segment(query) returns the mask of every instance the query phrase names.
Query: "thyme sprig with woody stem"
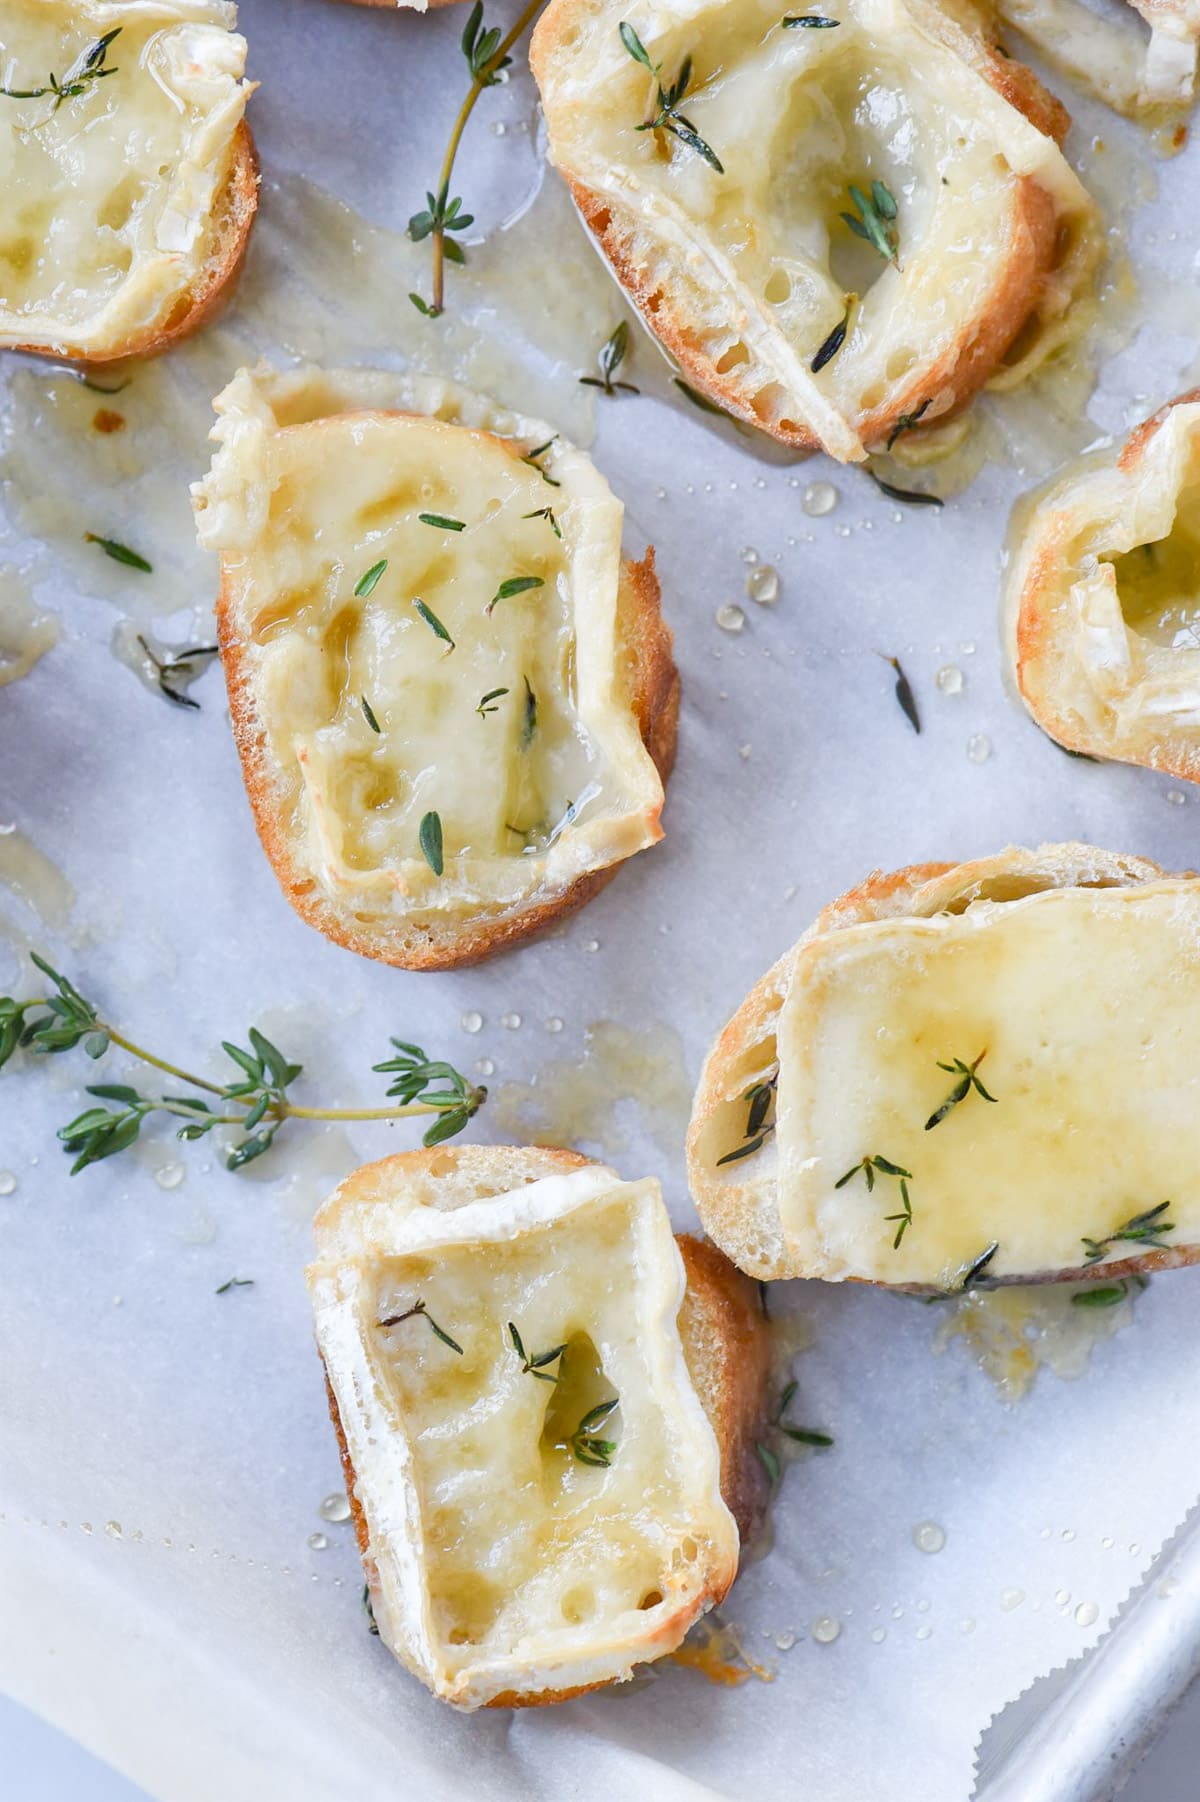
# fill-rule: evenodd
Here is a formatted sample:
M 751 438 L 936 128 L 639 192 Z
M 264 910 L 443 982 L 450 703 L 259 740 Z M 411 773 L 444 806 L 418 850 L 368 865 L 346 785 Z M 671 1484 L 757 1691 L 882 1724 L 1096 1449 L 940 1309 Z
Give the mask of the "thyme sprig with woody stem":
M 527 1353 L 517 1326 L 512 1322 L 508 1322 L 508 1330 L 514 1351 L 521 1361 L 522 1372 L 530 1374 L 538 1380 L 553 1384 L 558 1383 L 559 1377 L 547 1368 L 561 1359 L 567 1348 L 567 1342 L 562 1343 L 543 1353 L 532 1355 Z
M 1163 1218 L 1171 1204 L 1165 1201 L 1134 1216 L 1100 1239 L 1085 1237 L 1081 1240 L 1085 1251 L 1085 1265 L 1090 1265 L 1099 1261 L 1118 1243 L 1129 1243 L 1148 1249 L 1167 1249 L 1164 1235 L 1175 1231 L 1175 1224 Z
M 751 1156 L 762 1147 L 766 1139 L 775 1129 L 774 1121 L 768 1118 L 776 1095 L 778 1072 L 777 1068 L 770 1076 L 751 1085 L 741 1097 L 748 1105 L 747 1119 L 742 1143 L 716 1161 L 718 1168 Z
M 436 1337 L 459 1356 L 464 1355 L 463 1347 L 435 1321 L 429 1312 L 423 1299 L 418 1299 L 412 1306 L 401 1312 L 380 1319 L 376 1324 L 379 1329 L 384 1330 L 394 1327 L 414 1317 L 423 1317 Z
M 118 68 L 106 66 L 107 51 L 123 28 L 118 26 L 87 45 L 61 78 L 51 72 L 47 85 L 27 90 L 0 88 L 0 96 L 18 100 L 37 99 L 53 95 L 54 101 L 52 112 L 56 113 L 66 101 L 87 94 L 100 80 L 119 73 Z
M 219 656 L 219 648 L 216 644 L 191 646 L 163 657 L 153 648 L 144 635 L 137 634 L 136 642 L 153 669 L 157 688 L 167 700 L 180 707 L 198 711 L 201 704 L 188 693 L 190 684 L 204 674 L 213 658 Z
M 791 1379 L 784 1387 L 774 1414 L 766 1423 L 769 1430 L 782 1435 L 794 1443 L 817 1449 L 828 1449 L 835 1443 L 832 1435 L 813 1429 L 797 1426 L 784 1418 L 798 1388 L 797 1380 Z M 781 1458 L 768 1442 L 758 1441 L 756 1445 L 756 1452 L 772 1487 L 779 1482 L 782 1472 Z
M 978 1068 L 988 1053 L 986 1048 L 969 1064 L 958 1058 L 947 1061 L 937 1060 L 937 1068 L 954 1075 L 957 1079 L 947 1097 L 925 1123 L 925 1131 L 931 1130 L 940 1124 L 968 1095 L 973 1088 L 984 1101 L 995 1104 L 998 1099 L 987 1090 L 977 1074 Z
M 73 1159 L 71 1174 L 131 1147 L 149 1116 L 161 1113 L 182 1121 L 176 1135 L 185 1142 L 205 1137 L 219 1126 L 235 1128 L 240 1136 L 224 1157 L 227 1169 L 238 1170 L 267 1152 L 288 1119 L 355 1121 L 388 1120 L 425 1113 L 436 1116 L 423 1138 L 426 1145 L 438 1144 L 460 1132 L 486 1099 L 486 1089 L 472 1086 L 449 1064 L 429 1059 L 420 1047 L 393 1038 L 394 1056 L 372 1067 L 395 1078 L 387 1093 L 400 1104 L 378 1108 L 323 1108 L 293 1102 L 289 1089 L 303 1071 L 253 1026 L 247 1048 L 225 1040 L 221 1047 L 238 1072 L 232 1080 L 218 1083 L 151 1052 L 101 1017 L 98 1008 L 36 952 L 31 959 L 53 987 L 29 1000 L 0 995 L 0 1068 L 22 1048 L 34 1056 L 59 1055 L 81 1046 L 90 1059 L 99 1060 L 114 1046 L 192 1092 L 149 1095 L 126 1083 L 87 1084 L 85 1091 L 97 1101 L 114 1105 L 89 1107 L 57 1132 L 64 1149 Z
M 447 261 L 464 264 L 465 253 L 449 234 L 465 231 L 474 221 L 473 215 L 463 213 L 461 197 L 450 195 L 450 183 L 463 134 L 483 90 L 498 84 L 501 71 L 511 64 L 510 51 L 534 20 L 546 0 L 529 0 L 508 32 L 502 36 L 498 27 L 483 28 L 483 0 L 475 0 L 462 34 L 461 45 L 472 80 L 455 119 L 439 173 L 436 191 L 426 193 L 427 207 L 411 216 L 407 230 L 414 243 L 430 238 L 433 252 L 432 297 L 428 302 L 415 292 L 408 295 L 414 306 L 428 318 L 437 318 L 445 311 L 445 265 Z
M 692 56 L 685 56 L 673 81 L 664 84 L 660 78 L 663 64 L 654 64 L 635 30 L 626 22 L 621 22 L 618 27 L 621 41 L 628 55 L 654 77 L 657 85 L 656 113 L 634 128 L 638 131 L 667 132 L 698 155 L 718 174 L 724 175 L 723 163 L 689 120 L 678 111 L 679 106 L 691 88 L 693 68 Z
M 601 389 L 606 395 L 615 396 L 622 392 L 637 395 L 641 392 L 635 385 L 627 381 L 615 379 L 616 373 L 626 358 L 629 338 L 629 325 L 627 320 L 622 320 L 617 326 L 597 354 L 598 376 L 586 375 L 579 378 L 580 384 Z

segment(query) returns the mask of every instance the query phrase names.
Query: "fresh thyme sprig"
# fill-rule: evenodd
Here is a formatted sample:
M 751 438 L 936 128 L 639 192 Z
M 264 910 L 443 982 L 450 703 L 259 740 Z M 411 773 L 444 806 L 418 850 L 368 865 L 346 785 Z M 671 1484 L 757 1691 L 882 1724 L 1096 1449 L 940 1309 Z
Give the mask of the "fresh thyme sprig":
M 106 65 L 107 51 L 123 28 L 116 27 L 88 45 L 60 79 L 51 72 L 46 86 L 26 90 L 0 89 L 0 96 L 20 100 L 37 99 L 53 95 L 55 114 L 66 101 L 88 93 L 101 80 L 119 73 L 118 68 Z
M 898 1222 L 892 1249 L 898 1249 L 908 1228 L 912 1224 L 913 1216 L 908 1184 L 912 1180 L 912 1173 L 879 1154 L 869 1154 L 849 1169 L 834 1184 L 835 1189 L 841 1189 L 861 1173 L 865 1179 L 868 1193 L 873 1191 L 877 1172 L 885 1176 L 897 1178 L 899 1182 L 900 1212 L 885 1216 L 886 1222 Z
M 691 87 L 693 69 L 691 55 L 685 56 L 673 81 L 665 84 L 660 79 L 662 64 L 654 64 L 636 32 L 627 22 L 621 22 L 618 28 L 622 43 L 631 58 L 646 69 L 657 81 L 657 113 L 634 128 L 638 131 L 665 131 L 696 153 L 718 174 L 724 174 L 724 167 L 715 152 L 700 135 L 693 124 L 677 110 Z
M 552 1384 L 558 1383 L 559 1375 L 551 1373 L 547 1367 L 561 1359 L 567 1348 L 566 1341 L 546 1352 L 532 1356 L 527 1354 L 520 1334 L 515 1323 L 508 1322 L 508 1330 L 514 1351 L 521 1360 L 522 1372 L 530 1374 L 539 1380 Z
M 898 214 L 897 202 L 889 189 L 882 181 L 873 179 L 869 195 L 852 183 L 848 190 L 857 213 L 843 212 L 839 216 L 855 235 L 872 245 L 885 260 L 898 267 L 898 238 L 895 224 Z
M 545 519 L 558 539 L 562 540 L 562 531 L 552 508 L 548 506 L 533 510 L 522 516 L 523 519 Z M 522 461 L 529 461 L 528 457 Z
M 1081 1241 L 1085 1250 L 1085 1265 L 1090 1265 L 1102 1259 L 1113 1246 L 1119 1243 L 1131 1243 L 1147 1248 L 1166 1248 L 1166 1242 L 1162 1235 L 1176 1231 L 1175 1224 L 1162 1218 L 1172 1203 L 1165 1201 L 1133 1217 L 1101 1239 L 1085 1237 Z
M 506 686 L 486 692 L 482 697 L 475 710 L 482 717 L 498 712 L 499 708 L 494 704 L 501 698 L 507 695 L 510 691 Z
M 95 1004 L 39 955 L 33 954 L 33 962 L 53 987 L 30 999 L 0 996 L 0 1068 L 22 1048 L 35 1056 L 62 1054 L 81 1046 L 90 1059 L 99 1060 L 114 1046 L 173 1079 L 193 1093 L 145 1095 L 130 1084 L 94 1084 L 85 1089 L 95 1100 L 116 1105 L 89 1107 L 59 1131 L 58 1138 L 73 1160 L 71 1174 L 128 1148 L 138 1137 L 146 1118 L 163 1113 L 180 1121 L 176 1136 L 187 1142 L 204 1137 L 220 1125 L 237 1129 L 241 1139 L 225 1155 L 226 1167 L 236 1171 L 267 1152 L 287 1119 L 338 1120 L 390 1120 L 414 1114 L 435 1114 L 423 1142 L 433 1145 L 459 1133 L 486 1099 L 486 1089 L 471 1087 L 451 1065 L 427 1059 L 422 1048 L 393 1039 L 399 1055 L 373 1068 L 397 1078 L 387 1094 L 400 1098 L 401 1106 L 364 1109 L 314 1108 L 291 1101 L 290 1088 L 303 1072 L 256 1028 L 250 1028 L 248 1049 L 224 1040 L 222 1047 L 239 1074 L 226 1083 L 200 1077 L 137 1044 L 101 1017 Z
M 978 1066 L 987 1055 L 986 1046 L 969 1065 L 957 1057 L 948 1062 L 938 1060 L 937 1068 L 958 1077 L 947 1097 L 925 1123 L 925 1131 L 931 1130 L 940 1124 L 967 1096 L 973 1088 L 984 1101 L 995 1104 L 998 1099 L 987 1090 L 977 1075 Z
M 770 1431 L 781 1434 L 795 1443 L 818 1449 L 828 1449 L 835 1443 L 832 1436 L 821 1431 L 795 1426 L 784 1418 L 798 1388 L 798 1382 L 793 1378 L 784 1387 L 774 1414 L 766 1424 Z M 756 1443 L 756 1452 L 772 1486 L 778 1485 L 782 1472 L 781 1459 L 771 1445 L 760 1441 Z
M 932 401 L 927 398 L 913 413 L 904 413 L 899 416 L 886 441 L 886 450 L 890 453 L 900 436 L 905 432 L 914 428 L 920 421 L 930 405 Z
M 216 644 L 193 646 L 171 654 L 164 659 L 151 646 L 145 637 L 139 634 L 135 641 L 154 669 L 158 689 L 167 700 L 183 708 L 199 710 L 201 704 L 187 692 L 188 687 L 205 672 L 213 658 L 219 655 L 219 648 Z
M 616 1441 L 596 1437 L 596 1431 L 619 1405 L 619 1398 L 615 1397 L 593 1407 L 584 1414 L 570 1440 L 572 1452 L 579 1462 L 597 1467 L 608 1468 L 617 1447 Z
M 910 682 L 898 659 L 883 653 L 877 653 L 892 669 L 896 678 L 894 689 L 895 699 L 917 735 L 921 734 L 921 721 L 915 697 Z
M 445 265 L 447 261 L 462 265 L 466 259 L 464 251 L 451 234 L 467 230 L 475 216 L 463 213 L 461 197 L 450 195 L 450 185 L 461 140 L 474 108 L 484 90 L 498 84 L 501 72 L 511 64 L 509 52 L 532 22 L 546 0 L 529 0 L 510 30 L 502 38 L 499 27 L 483 28 L 483 0 L 475 0 L 461 36 L 461 46 L 471 78 L 469 90 L 459 109 L 442 162 L 436 191 L 426 193 L 426 207 L 409 218 L 408 234 L 415 243 L 429 238 L 433 249 L 432 296 L 429 302 L 415 292 L 408 296 L 418 311 L 428 318 L 437 318 L 445 311 Z
M 96 545 L 111 559 L 143 573 L 152 573 L 153 565 L 137 552 L 119 542 L 89 531 L 83 534 L 84 541 Z
M 379 1329 L 389 1329 L 414 1317 L 420 1317 L 425 1319 L 435 1336 L 459 1356 L 464 1355 L 462 1346 L 445 1331 L 431 1316 L 423 1300 L 419 1298 L 413 1306 L 399 1313 L 380 1319 L 376 1324 Z
M 741 1097 L 748 1103 L 747 1121 L 742 1144 L 716 1161 L 718 1168 L 749 1156 L 761 1149 L 767 1137 L 775 1130 L 774 1123 L 767 1120 L 775 1097 L 778 1078 L 778 1069 L 768 1079 L 754 1084 Z
M 597 357 L 599 376 L 586 375 L 579 378 L 580 384 L 600 388 L 606 395 L 614 396 L 621 392 L 637 395 L 641 392 L 635 385 L 623 380 L 615 380 L 616 373 L 624 361 L 628 350 L 629 330 L 628 321 L 622 320 L 601 348 Z
M 555 442 L 555 437 L 532 449 L 523 455 L 520 460 L 524 463 L 536 469 L 544 482 L 555 487 L 560 487 L 561 483 L 554 478 L 542 467 L 541 460 L 551 448 Z

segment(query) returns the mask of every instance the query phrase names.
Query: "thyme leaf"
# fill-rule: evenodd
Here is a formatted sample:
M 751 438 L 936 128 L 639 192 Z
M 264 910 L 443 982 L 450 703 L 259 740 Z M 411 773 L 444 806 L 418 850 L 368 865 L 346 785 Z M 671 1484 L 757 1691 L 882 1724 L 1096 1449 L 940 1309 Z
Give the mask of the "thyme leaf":
M 878 653 L 892 669 L 896 677 L 894 693 L 897 702 L 916 734 L 920 736 L 921 730 L 920 715 L 911 685 L 899 661 L 896 657 Z
M 543 578 L 535 576 L 519 576 L 506 579 L 500 583 L 496 593 L 485 609 L 485 615 L 490 616 L 499 602 L 545 586 Z
M 957 1078 L 947 1098 L 925 1122 L 925 1131 L 931 1130 L 940 1124 L 956 1106 L 962 1102 L 973 1089 L 987 1102 L 994 1103 L 999 1099 L 988 1092 L 977 1074 L 978 1067 L 987 1054 L 986 1047 L 970 1065 L 957 1057 L 948 1062 L 938 1060 L 937 1067 Z
M 147 573 L 152 573 L 153 566 L 137 552 L 117 541 L 86 531 L 83 535 L 85 542 L 96 544 L 111 559 L 125 566 Z
M 419 1316 L 425 1319 L 435 1336 L 459 1356 L 464 1355 L 462 1346 L 433 1319 L 422 1299 L 418 1299 L 413 1306 L 399 1313 L 380 1319 L 376 1324 L 379 1329 L 389 1329 L 411 1318 Z
M 1175 1232 L 1175 1224 L 1162 1218 L 1171 1205 L 1168 1200 L 1133 1217 L 1100 1240 L 1086 1237 L 1081 1241 L 1085 1249 L 1085 1264 L 1090 1265 L 1102 1259 L 1113 1246 L 1120 1243 L 1130 1243 L 1149 1248 L 1166 1248 L 1166 1241 L 1161 1235 Z
M 908 1183 L 912 1180 L 912 1173 L 879 1154 L 868 1154 L 840 1177 L 834 1184 L 835 1190 L 844 1187 L 860 1174 L 864 1177 L 868 1193 L 873 1192 L 877 1173 L 898 1179 L 900 1206 L 899 1211 L 884 1217 L 888 1223 L 897 1222 L 897 1228 L 893 1241 L 893 1250 L 898 1249 L 913 1219 L 913 1215 Z
M 360 699 L 364 717 L 370 729 L 377 734 L 381 734 L 381 729 L 373 709 L 364 694 Z
M 931 399 L 926 399 L 913 413 L 904 413 L 899 416 L 886 441 L 886 450 L 890 453 L 900 436 L 917 425 L 931 404 Z
M 972 1288 L 994 1280 L 983 1275 L 985 1271 L 999 1251 L 999 1242 L 993 1241 L 976 1258 L 963 1268 L 960 1280 L 954 1285 L 954 1289 L 960 1292 L 964 1292 Z
M 520 742 L 520 749 L 525 752 L 531 744 L 536 733 L 538 712 L 536 697 L 527 677 L 523 677 L 525 694 L 523 721 Z
M 442 655 L 447 655 L 456 648 L 454 640 L 442 621 L 424 601 L 419 598 L 414 598 L 412 604 L 421 619 L 426 623 L 437 638 L 447 646 L 447 651 Z
M 621 320 L 599 352 L 597 359 L 599 376 L 580 376 L 580 384 L 599 388 L 607 395 L 614 396 L 620 392 L 637 395 L 641 390 L 627 381 L 615 380 L 616 372 L 624 362 L 628 348 L 629 330 L 628 320 Z
M 446 516 L 430 513 L 420 513 L 418 517 L 419 522 L 429 526 L 455 532 L 462 532 L 465 528 L 465 522 Z
M 522 455 L 521 461 L 537 469 L 543 480 L 549 485 L 560 488 L 560 483 L 543 468 L 540 461 L 551 448 L 556 440 L 552 439 Z
M 215 1294 L 220 1295 L 238 1287 L 254 1286 L 254 1279 L 243 1279 L 232 1277 L 216 1289 Z
M 770 1077 L 751 1086 L 742 1097 L 748 1104 L 747 1121 L 743 1137 L 743 1143 L 717 1160 L 718 1168 L 749 1156 L 760 1149 L 769 1135 L 775 1130 L 774 1123 L 767 1120 L 775 1097 L 778 1078 L 778 1068 Z
M 551 507 L 547 506 L 543 508 L 532 510 L 521 517 L 525 519 L 544 518 L 548 522 L 556 537 L 561 540 L 562 536 L 561 528 Z
M 536 1379 L 552 1384 L 558 1383 L 558 1375 L 552 1374 L 547 1367 L 562 1358 L 567 1348 L 567 1341 L 546 1352 L 532 1356 L 527 1354 L 519 1332 L 515 1324 L 509 1321 L 508 1330 L 515 1353 L 521 1360 L 522 1372 L 533 1375 Z
M 820 372 L 842 348 L 848 333 L 855 297 L 847 295 L 845 309 L 842 318 L 825 339 L 811 360 L 810 369 L 815 374 Z
M 785 16 L 782 21 L 783 28 L 788 29 L 795 28 L 828 29 L 837 28 L 841 21 L 817 14 L 806 14 Z
M 356 598 L 366 598 L 372 593 L 388 567 L 388 558 L 380 560 L 370 567 L 360 578 L 354 588 L 353 593 Z
M 932 506 L 939 508 L 945 504 L 943 498 L 929 491 L 902 489 L 881 478 L 877 473 L 868 467 L 865 472 L 879 490 L 894 501 L 907 504 Z
M 492 690 L 483 695 L 475 710 L 482 717 L 500 711 L 494 703 L 511 691 L 506 687 L 501 687 Z
M 435 876 L 440 878 L 444 871 L 444 854 L 442 821 L 439 814 L 431 809 L 422 817 L 419 828 L 419 841 L 421 852 Z

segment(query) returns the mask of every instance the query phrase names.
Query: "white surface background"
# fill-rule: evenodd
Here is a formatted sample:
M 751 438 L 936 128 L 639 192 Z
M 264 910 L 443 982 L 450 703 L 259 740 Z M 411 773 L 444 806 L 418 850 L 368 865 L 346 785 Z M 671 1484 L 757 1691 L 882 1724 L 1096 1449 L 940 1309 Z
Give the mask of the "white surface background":
M 391 19 L 305 0 L 255 0 L 242 11 L 264 86 L 253 113 L 268 180 L 237 312 L 124 395 L 132 470 L 71 429 L 71 384 L 9 361 L 6 556 L 31 560 L 31 581 L 67 622 L 64 641 L 0 707 L 2 811 L 65 872 L 79 899 L 58 931 L 17 905 L 19 922 L 146 1039 L 183 1055 L 258 1023 L 304 1063 L 321 1100 L 378 1098 L 368 1068 L 394 1032 L 463 1062 L 492 1057 L 496 1088 L 587 1057 L 589 1027 L 609 1017 L 677 1062 L 684 1094 L 712 1032 L 821 904 L 872 868 L 1075 835 L 1191 867 L 1200 862 L 1198 803 L 1146 772 L 1076 764 L 1048 745 L 1005 696 L 996 637 L 998 563 L 1010 499 L 1064 448 L 1129 422 L 1181 386 L 1194 351 L 1195 159 L 1166 164 L 1134 231 L 1146 331 L 1106 368 L 1089 418 L 1056 423 L 1048 401 L 984 407 L 1005 456 L 941 514 L 893 508 L 861 476 L 810 463 L 797 475 L 649 397 L 600 409 L 597 457 L 627 505 L 627 547 L 655 542 L 685 683 L 681 754 L 666 810 L 667 839 L 558 936 L 480 969 L 432 979 L 379 970 L 316 938 L 285 908 L 251 829 L 213 672 L 194 718 L 172 713 L 106 653 L 115 622 L 135 600 L 179 641 L 202 630 L 214 572 L 191 548 L 184 485 L 203 465 L 208 396 L 257 349 L 368 362 L 402 346 L 482 371 L 468 332 L 420 323 L 403 295 L 427 277 L 425 256 L 320 203 L 302 178 L 318 180 L 383 225 L 403 225 L 461 87 L 457 17 Z M 1008 1695 L 1090 1642 L 1195 1497 L 1196 1271 L 1162 1279 L 1075 1385 L 1042 1378 L 1029 1401 L 1010 1413 L 959 1348 L 933 1359 L 930 1312 L 883 1294 L 789 1293 L 816 1335 L 798 1370 L 805 1418 L 837 1433 L 837 1452 L 788 1472 L 772 1557 L 746 1571 L 735 1598 L 757 1646 L 784 1627 L 802 1634 L 774 1684 L 725 1694 L 673 1669 L 648 1693 L 602 1697 L 508 1722 L 452 1718 L 397 1672 L 362 1630 L 349 1530 L 310 1556 L 316 1501 L 338 1481 L 300 1278 L 312 1202 L 356 1159 L 412 1142 L 409 1133 L 302 1134 L 253 1180 L 225 1175 L 207 1146 L 184 1151 L 186 1181 L 167 1191 L 154 1178 L 177 1154 L 169 1139 L 69 1183 L 52 1132 L 76 1108 L 80 1068 L 6 1074 L 3 1158 L 20 1182 L 6 1203 L 0 1362 L 11 1388 L 0 1467 L 16 1631 L 0 1637 L 0 1678 L 169 1793 L 184 1757 L 216 1798 L 235 1759 L 241 1796 L 267 1794 L 279 1758 L 321 1790 L 324 1773 L 402 1767 L 430 1795 L 539 1793 L 568 1767 L 584 1793 L 667 1793 L 670 1765 L 734 1794 L 805 1772 L 820 1802 L 901 1802 L 891 1755 L 921 1720 L 920 1802 L 963 1802 L 976 1734 Z M 580 372 L 621 312 L 554 191 L 472 261 L 544 356 L 529 398 L 506 325 L 490 368 L 500 396 L 576 423 Z M 488 220 L 517 204 L 532 180 L 533 96 L 521 79 L 490 98 L 469 143 L 463 186 Z M 632 1175 L 654 1169 L 686 1224 L 677 1094 L 669 1108 L 602 1110 L 582 1139 Z M 79 543 L 82 528 L 135 542 L 156 564 L 142 589 Z M 881 650 L 902 656 L 926 719 L 918 740 L 896 710 Z M 760 611 L 743 594 L 747 545 L 782 572 L 780 605 Z M 1113 187 L 1140 187 L 1149 163 L 1134 135 L 1109 121 L 1104 136 L 1132 159 Z M 835 479 L 842 504 L 824 520 L 800 512 L 807 482 Z M 914 1551 L 912 1526 L 932 1516 L 950 1532 L 938 1559 Z M 466 279 L 451 293 L 495 339 L 487 294 Z M 722 635 L 712 617 L 729 600 L 748 608 L 744 634 Z M 847 1622 L 836 1646 L 802 1637 L 825 1612 Z M 956 660 L 967 673 L 962 695 L 940 694 L 934 672 Z M 653 384 L 655 352 L 637 339 L 630 374 Z M 479 1122 L 484 1137 L 509 1132 L 499 1094 Z M 256 1289 L 213 1296 L 230 1274 L 254 1276 Z M 867 1642 L 873 1609 L 889 1621 L 886 1645 Z M 1169 319 L 1180 293 L 1192 303 L 1187 332 Z M 1098 1606 L 1092 1630 L 1074 1624 L 1080 1598 Z M 1005 1586 L 1020 1585 L 1028 1605 L 1002 1611 Z M 966 757 L 975 734 L 994 746 L 984 764 Z M 488 1025 L 471 1039 L 459 1020 L 477 1008 Z M 1085 125 L 1072 148 L 1096 163 Z

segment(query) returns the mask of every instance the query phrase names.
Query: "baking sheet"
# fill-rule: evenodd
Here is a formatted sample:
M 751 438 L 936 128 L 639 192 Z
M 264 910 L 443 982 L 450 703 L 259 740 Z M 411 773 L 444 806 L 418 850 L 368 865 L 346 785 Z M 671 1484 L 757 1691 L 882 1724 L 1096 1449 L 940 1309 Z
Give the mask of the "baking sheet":
M 1142 133 L 1084 106 L 1069 148 L 1111 205 L 1115 250 L 1131 249 L 1138 299 L 1119 269 L 1104 309 L 1105 362 L 1085 417 L 1070 411 L 1070 384 L 982 406 L 989 461 L 944 511 L 896 507 L 857 472 L 779 458 L 679 404 L 650 342 L 637 334 L 628 374 L 647 394 L 599 402 L 576 381 L 623 311 L 552 177 L 539 183 L 534 95 L 523 74 L 484 97 L 466 142 L 462 186 L 489 237 L 449 279 L 453 316 L 431 327 L 405 297 L 427 281 L 427 256 L 398 235 L 432 174 L 462 89 L 461 8 L 420 20 L 301 0 L 250 0 L 241 13 L 261 89 L 250 109 L 264 164 L 263 208 L 236 308 L 198 342 L 137 376 L 117 402 L 128 429 L 105 439 L 89 429 L 97 399 L 61 372 L 4 359 L 0 608 L 52 611 L 62 636 L 25 678 L 0 692 L 0 987 L 13 987 L 28 943 L 45 949 L 135 1037 L 196 1066 L 254 1022 L 305 1065 L 313 1101 L 378 1103 L 388 1036 L 415 1038 L 493 1088 L 478 1136 L 571 1137 L 631 1175 L 660 1174 L 678 1223 L 694 1226 L 679 1154 L 689 1095 L 708 1041 L 759 975 L 827 900 L 875 868 L 1074 836 L 1185 867 L 1200 860 L 1197 796 L 1148 773 L 1066 759 L 1005 696 L 997 634 L 998 567 L 1010 499 L 1070 449 L 1127 424 L 1185 385 L 1195 352 L 1193 153 L 1157 163 Z M 286 1130 L 272 1159 L 230 1176 L 210 1148 L 158 1138 L 71 1181 L 53 1137 L 92 1071 L 79 1056 L 0 1078 L 0 1164 L 17 1178 L 3 1213 L 0 1683 L 170 1798 L 511 1797 L 750 1797 L 769 1784 L 807 1802 L 964 1802 L 990 1718 L 1040 1676 L 1091 1647 L 1195 1501 L 1196 1273 L 1175 1272 L 1107 1319 L 1089 1357 L 1075 1318 L 1031 1388 L 1015 1400 L 940 1309 L 895 1296 L 790 1283 L 772 1291 L 798 1352 L 796 1417 L 834 1433 L 837 1446 L 787 1469 L 769 1550 L 746 1568 L 724 1611 L 762 1677 L 714 1689 L 695 1671 L 662 1665 L 652 1681 L 552 1709 L 460 1719 L 428 1697 L 365 1631 L 351 1530 L 318 1514 L 340 1481 L 301 1278 L 313 1205 L 354 1162 L 418 1142 L 411 1125 Z M 665 840 L 555 936 L 475 970 L 428 977 L 374 967 L 326 943 L 291 915 L 256 844 L 214 669 L 195 688 L 200 714 L 171 710 L 111 649 L 134 625 L 176 645 L 206 636 L 214 572 L 192 543 L 185 488 L 207 461 L 208 399 L 242 360 L 424 361 L 587 437 L 627 510 L 627 549 L 654 542 L 685 688 L 679 763 L 669 791 Z M 81 541 L 88 529 L 135 544 L 156 567 L 136 580 Z M 878 654 L 901 657 L 923 715 L 913 735 Z M 755 558 L 780 572 L 778 603 L 761 607 L 745 591 Z M 807 514 L 804 495 L 821 482 L 838 490 L 832 512 Z M 746 616 L 737 633 L 715 622 L 732 605 Z

